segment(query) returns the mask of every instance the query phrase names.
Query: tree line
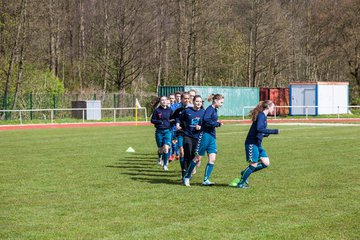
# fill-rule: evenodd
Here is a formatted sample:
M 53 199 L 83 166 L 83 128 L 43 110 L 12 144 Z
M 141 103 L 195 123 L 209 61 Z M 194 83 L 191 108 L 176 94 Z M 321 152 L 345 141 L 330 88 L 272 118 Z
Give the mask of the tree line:
M 360 104 L 360 0 L 210 0 L 31 0 L 0 0 L 0 94 L 7 96 L 11 94 L 14 107 L 19 95 L 27 92 L 68 93 L 100 92 L 105 93 L 129 93 L 156 92 L 159 85 L 209 85 L 263 87 L 287 87 L 289 82 L 298 81 L 304 82 L 323 81 L 350 81 L 352 104 Z

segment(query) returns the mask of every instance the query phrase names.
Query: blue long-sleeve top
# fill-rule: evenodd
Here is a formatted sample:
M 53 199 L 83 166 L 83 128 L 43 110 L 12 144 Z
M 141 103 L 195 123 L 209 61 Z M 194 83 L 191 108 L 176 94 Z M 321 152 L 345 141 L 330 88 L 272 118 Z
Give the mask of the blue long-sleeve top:
M 245 141 L 245 144 L 254 144 L 260 146 L 264 137 L 268 137 L 271 134 L 278 134 L 278 129 L 267 129 L 267 116 L 262 112 L 260 112 L 257 116 L 256 120 L 253 122 L 249 130 L 247 137 Z
M 177 123 L 179 123 L 182 129 L 181 130 L 177 130 L 177 135 L 181 135 L 182 136 L 184 135 L 184 131 L 182 130 L 186 127 L 185 126 L 184 122 L 180 121 L 179 119 L 182 113 L 187 107 L 188 106 L 184 106 L 182 105 L 176 109 L 173 113 L 171 117 L 172 121 L 175 121 L 175 125 Z
M 170 108 L 168 107 L 164 108 L 161 106 L 160 106 L 154 110 L 151 120 L 151 123 L 154 124 L 155 128 L 160 129 L 158 130 L 167 129 L 171 129 L 170 118 L 172 112 Z
M 173 103 L 170 107 L 170 108 L 172 111 L 172 115 L 174 114 L 177 109 L 182 107 L 182 104 L 180 103 Z M 173 117 L 173 116 L 170 117 L 172 128 L 173 131 L 177 131 L 176 126 L 176 121 Z
M 218 118 L 217 109 L 210 105 L 206 109 L 201 122 L 202 130 L 207 133 L 211 134 L 215 139 L 216 137 L 216 132 L 215 128 L 221 126 L 221 123 L 218 122 Z
M 196 130 L 196 125 L 201 125 L 201 120 L 204 114 L 204 109 L 195 110 L 194 108 L 186 108 L 181 114 L 179 118 L 179 121 L 184 123 L 185 127 L 184 129 L 185 135 L 194 138 L 199 138 L 199 133 L 200 135 L 201 130 Z
M 173 113 L 174 111 L 175 113 L 175 110 L 183 106 L 182 105 L 181 103 L 173 103 L 170 107 Z

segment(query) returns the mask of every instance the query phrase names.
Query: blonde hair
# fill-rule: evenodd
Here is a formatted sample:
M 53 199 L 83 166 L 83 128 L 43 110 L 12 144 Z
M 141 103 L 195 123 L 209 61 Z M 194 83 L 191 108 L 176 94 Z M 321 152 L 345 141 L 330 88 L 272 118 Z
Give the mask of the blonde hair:
M 214 102 L 216 100 L 224 99 L 224 96 L 220 94 L 212 94 L 208 96 L 207 99 L 209 102 L 212 101 Z
M 274 104 L 271 100 L 267 100 L 263 101 L 260 101 L 256 107 L 250 111 L 249 115 L 251 116 L 251 119 L 253 122 L 257 120 L 256 119 L 259 113 L 265 110 L 266 109 L 268 109 L 271 105 L 275 105 Z

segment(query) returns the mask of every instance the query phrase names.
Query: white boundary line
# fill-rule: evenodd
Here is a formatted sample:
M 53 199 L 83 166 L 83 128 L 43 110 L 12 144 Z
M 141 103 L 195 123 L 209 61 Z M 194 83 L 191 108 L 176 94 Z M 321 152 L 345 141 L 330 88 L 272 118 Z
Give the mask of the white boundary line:
M 360 127 L 360 124 L 352 123 L 270 123 L 267 125 L 279 125 L 296 126 L 351 126 Z

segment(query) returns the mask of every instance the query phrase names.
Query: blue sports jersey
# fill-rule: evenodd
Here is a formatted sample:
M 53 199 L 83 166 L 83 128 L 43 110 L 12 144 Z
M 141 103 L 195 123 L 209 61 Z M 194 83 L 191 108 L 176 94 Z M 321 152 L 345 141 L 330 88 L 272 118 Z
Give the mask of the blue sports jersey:
M 174 111 L 182 106 L 182 104 L 180 103 L 173 103 L 170 107 L 173 113 L 174 112 L 176 112 Z
M 174 114 L 174 113 L 177 109 L 182 107 L 182 104 L 180 103 L 173 103 L 170 107 L 171 111 L 172 109 L 172 114 Z M 176 126 L 176 120 L 171 117 L 170 119 L 173 121 L 171 121 L 172 129 L 175 133 L 177 131 Z
M 170 122 L 171 110 L 169 107 L 164 108 L 161 106 L 160 106 L 154 110 L 151 120 L 151 123 L 153 123 L 155 127 L 156 128 L 160 130 L 165 129 L 169 129 L 171 126 Z
M 257 116 L 256 120 L 253 122 L 249 130 L 247 137 L 245 141 L 245 144 L 254 144 L 260 146 L 264 137 L 268 137 L 270 133 L 271 134 L 278 134 L 278 129 L 267 129 L 267 116 L 262 112 L 260 112 Z
M 184 129 L 185 135 L 186 135 L 193 138 L 198 138 L 201 131 L 202 130 L 196 130 L 196 125 L 201 125 L 201 120 L 204 114 L 204 109 L 195 110 L 194 108 L 186 108 L 182 113 L 179 118 L 179 121 L 184 123 L 185 127 Z
M 222 125 L 218 122 L 218 118 L 217 109 L 211 105 L 207 107 L 207 108 L 202 119 L 202 125 L 201 123 L 202 129 L 203 131 L 208 133 L 214 137 L 215 139 L 216 137 L 216 133 L 215 128 L 220 126 Z
M 187 106 L 180 105 L 182 106 L 178 108 L 177 108 L 172 115 L 172 117 L 171 115 L 172 120 L 175 120 L 175 124 L 178 123 L 179 123 L 182 129 L 186 128 L 185 127 L 185 126 L 184 122 L 180 121 L 179 119 L 182 113 L 187 107 Z M 184 135 L 184 131 L 182 130 L 177 130 L 177 136 L 182 135 L 182 136 Z

